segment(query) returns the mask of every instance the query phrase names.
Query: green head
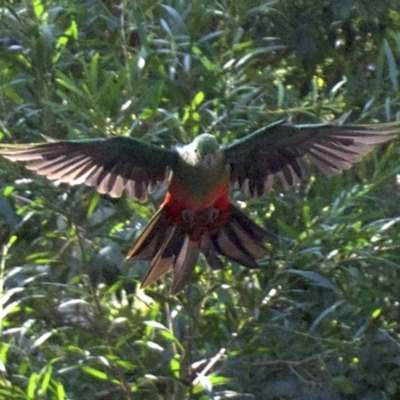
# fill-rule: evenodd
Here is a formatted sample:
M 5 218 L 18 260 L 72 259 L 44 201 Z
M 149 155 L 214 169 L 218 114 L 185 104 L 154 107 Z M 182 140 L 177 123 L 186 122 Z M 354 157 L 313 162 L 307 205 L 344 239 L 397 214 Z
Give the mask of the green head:
M 195 151 L 199 153 L 200 157 L 202 157 L 208 154 L 215 154 L 220 151 L 220 147 L 217 140 L 216 139 L 213 135 L 206 133 L 205 133 L 196 137 L 191 144 L 195 147 Z
M 180 149 L 180 153 L 183 159 L 189 164 L 195 166 L 212 167 L 218 162 L 222 160 L 222 156 L 223 154 L 220 146 L 217 140 L 212 134 L 205 133 L 198 136 L 188 145 L 184 146 Z

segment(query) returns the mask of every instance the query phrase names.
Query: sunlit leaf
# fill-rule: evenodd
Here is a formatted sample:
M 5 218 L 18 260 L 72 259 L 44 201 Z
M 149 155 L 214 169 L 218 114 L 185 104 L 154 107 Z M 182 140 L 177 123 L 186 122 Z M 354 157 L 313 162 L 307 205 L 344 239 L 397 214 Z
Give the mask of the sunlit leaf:
M 51 332 L 46 332 L 37 339 L 36 339 L 32 345 L 32 348 L 35 348 L 40 346 L 52 336 L 54 334 Z
M 46 393 L 49 387 L 50 382 L 52 377 L 53 371 L 53 367 L 51 366 L 49 366 L 46 370 L 42 378 L 41 387 L 41 391 L 44 393 Z
M 40 19 L 42 16 L 44 12 L 44 7 L 41 0 L 34 0 L 33 3 L 33 8 L 36 18 Z
M 109 379 L 107 374 L 95 368 L 88 366 L 83 366 L 82 369 L 85 372 L 98 379 L 103 380 L 107 380 Z

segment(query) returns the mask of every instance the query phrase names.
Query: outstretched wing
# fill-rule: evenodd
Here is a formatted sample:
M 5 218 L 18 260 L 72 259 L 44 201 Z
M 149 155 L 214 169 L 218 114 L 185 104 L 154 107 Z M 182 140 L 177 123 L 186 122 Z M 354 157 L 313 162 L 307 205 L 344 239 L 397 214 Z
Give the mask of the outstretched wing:
M 246 194 L 252 196 L 259 196 L 269 191 L 273 185 L 275 177 L 279 179 L 285 188 L 295 185 L 302 179 L 307 178 L 307 173 L 304 163 L 305 156 L 323 172 L 328 176 L 334 175 L 350 168 L 378 144 L 390 141 L 400 130 L 400 123 L 354 126 L 312 125 L 288 125 L 283 121 L 279 121 L 253 133 L 243 139 L 226 146 L 224 150 L 226 161 L 230 165 L 231 183 L 238 187 Z
M 140 201 L 144 201 L 149 193 L 157 186 L 165 182 L 169 169 L 173 169 L 178 159 L 177 152 L 146 143 L 140 140 L 126 137 L 118 137 L 107 139 L 99 139 L 71 142 L 63 141 L 32 145 L 5 145 L 0 147 L 0 155 L 13 161 L 22 161 L 27 162 L 27 168 L 51 180 L 55 180 L 73 185 L 82 184 L 95 187 L 100 193 L 107 194 L 113 197 L 120 197 L 124 192 L 130 196 Z

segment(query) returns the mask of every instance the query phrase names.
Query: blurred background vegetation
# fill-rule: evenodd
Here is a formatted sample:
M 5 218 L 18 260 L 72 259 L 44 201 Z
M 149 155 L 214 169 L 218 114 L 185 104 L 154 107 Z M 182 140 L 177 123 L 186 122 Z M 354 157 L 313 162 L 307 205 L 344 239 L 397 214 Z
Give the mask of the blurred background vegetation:
M 164 192 L 159 191 L 144 205 L 126 198 L 114 200 L 96 194 L 93 189 L 51 184 L 17 165 L 0 158 L 0 399 L 242 399 L 366 400 L 400 399 L 400 231 L 398 142 L 378 149 L 354 169 L 330 180 L 318 173 L 295 190 L 285 192 L 278 186 L 266 197 L 249 200 L 233 192 L 233 196 L 258 223 L 272 233 L 271 254 L 255 272 L 227 262 L 224 271 L 210 271 L 201 258 L 190 287 L 177 297 L 168 297 L 169 276 L 145 291 L 138 289 L 147 267 L 146 263 L 123 264 L 124 255 L 161 200 Z M 373 123 L 400 120 L 400 0 L 219 0 L 164 0 L 6 0 L 0 4 L 0 142 L 5 143 L 41 142 L 44 135 L 59 139 L 70 139 L 127 135 L 167 146 L 190 141 L 198 132 L 212 132 L 223 142 L 239 138 L 278 119 L 289 118 L 296 124 L 338 120 L 345 123 Z

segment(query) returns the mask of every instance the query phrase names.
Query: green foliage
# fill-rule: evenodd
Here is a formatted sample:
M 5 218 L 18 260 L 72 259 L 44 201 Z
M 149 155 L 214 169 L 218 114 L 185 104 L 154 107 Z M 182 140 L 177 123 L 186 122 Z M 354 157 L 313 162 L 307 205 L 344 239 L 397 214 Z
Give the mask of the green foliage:
M 269 258 L 262 261 L 260 270 L 252 271 L 228 263 L 223 271 L 209 271 L 201 258 L 191 286 L 175 298 L 168 297 L 169 276 L 144 292 L 137 288 L 148 267 L 145 263 L 123 264 L 123 255 L 164 196 L 159 190 L 145 206 L 127 199 L 109 200 L 87 188 L 55 186 L 0 158 L 0 330 L 0 398 L 9 399 L 329 399 L 397 399 L 400 395 L 399 298 L 400 288 L 399 223 L 397 175 L 399 171 L 396 144 L 380 149 L 353 170 L 329 180 L 318 174 L 296 189 L 282 193 L 278 190 L 263 198 L 248 200 L 234 192 L 233 196 L 259 224 L 266 227 L 274 237 Z M 12 0 L 0 5 L 0 141 L 17 143 L 41 141 L 41 134 L 63 139 L 128 135 L 168 146 L 178 141 L 185 142 L 203 130 L 216 134 L 223 141 L 236 139 L 276 120 L 289 117 L 298 124 L 337 119 L 365 123 L 399 119 L 400 5 L 398 0 L 215 1 L 147 0 L 24 1 Z

